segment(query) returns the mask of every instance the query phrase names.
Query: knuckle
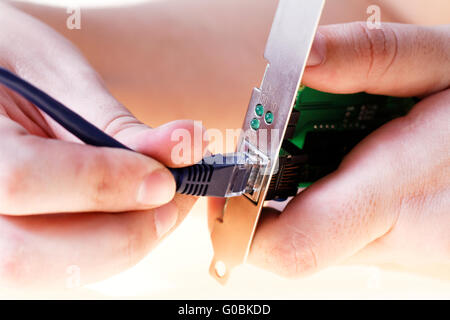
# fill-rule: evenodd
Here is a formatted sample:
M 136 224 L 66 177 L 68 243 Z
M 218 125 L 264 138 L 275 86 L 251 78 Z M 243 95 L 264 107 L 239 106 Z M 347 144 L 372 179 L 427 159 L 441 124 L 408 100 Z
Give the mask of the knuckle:
M 375 77 L 379 78 L 383 76 L 395 60 L 398 50 L 398 41 L 394 30 L 387 24 L 383 24 L 381 28 L 377 29 L 370 29 L 365 22 L 358 22 L 355 29 L 357 33 L 355 37 L 356 41 L 358 42 L 356 46 L 358 53 L 364 61 L 370 61 L 367 65 L 367 78 L 371 78 Z
M 105 205 L 114 200 L 114 194 L 116 194 L 120 191 L 121 181 L 121 175 L 119 166 L 114 166 L 114 162 L 117 161 L 114 157 L 110 157 L 101 150 L 95 150 L 83 159 L 78 159 L 75 165 L 76 169 L 75 171 L 86 178 L 88 185 L 86 197 L 88 201 L 93 207 L 94 210 Z
M 87 175 L 91 180 L 89 184 L 90 188 L 89 192 L 88 197 L 95 208 L 104 204 L 109 200 L 107 196 L 114 187 L 111 180 L 112 172 L 113 169 L 111 167 L 110 162 L 105 155 L 100 152 L 96 152 L 86 164 L 88 166 L 87 171 Z M 83 169 L 84 164 L 82 162 L 78 165 Z
M 272 256 L 277 265 L 277 273 L 286 278 L 297 278 L 307 274 L 314 273 L 318 268 L 317 262 L 316 249 L 311 239 L 305 234 L 297 230 L 291 229 L 286 234 L 284 238 L 273 247 L 272 252 Z
M 84 171 L 82 174 L 89 180 L 86 197 L 94 210 L 97 208 L 113 208 L 114 210 L 127 207 L 128 202 L 133 201 L 124 199 L 132 199 L 126 196 L 133 193 L 136 178 L 147 170 L 144 162 L 137 159 L 133 156 L 125 155 L 123 150 L 108 150 L 108 152 L 103 152 L 103 150 L 95 150 L 93 154 L 86 159 L 80 159 L 78 163 L 76 171 Z
M 120 112 L 108 120 L 103 126 L 103 131 L 114 137 L 116 137 L 123 131 L 128 128 L 138 125 L 143 125 L 136 118 L 129 113 L 124 111 Z

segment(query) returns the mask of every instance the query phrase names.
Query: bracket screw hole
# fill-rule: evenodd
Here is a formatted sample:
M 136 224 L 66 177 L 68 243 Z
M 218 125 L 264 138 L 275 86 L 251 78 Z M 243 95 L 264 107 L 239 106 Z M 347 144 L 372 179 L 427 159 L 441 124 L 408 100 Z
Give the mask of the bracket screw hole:
M 221 261 L 217 261 L 215 265 L 215 270 L 216 274 L 219 278 L 223 278 L 226 274 L 227 270 L 225 263 Z

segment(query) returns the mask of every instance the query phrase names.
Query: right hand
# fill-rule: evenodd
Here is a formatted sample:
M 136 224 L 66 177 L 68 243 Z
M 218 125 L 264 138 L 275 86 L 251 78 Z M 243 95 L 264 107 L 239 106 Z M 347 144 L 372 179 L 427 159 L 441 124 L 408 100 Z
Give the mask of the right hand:
M 256 231 L 249 257 L 250 262 L 284 276 L 295 277 L 311 274 L 332 265 L 347 262 L 387 265 L 449 277 L 450 262 L 450 77 L 450 27 L 427 28 L 408 25 L 386 24 L 379 30 L 367 30 L 365 22 L 320 27 L 303 81 L 305 85 L 325 92 L 350 93 L 365 91 L 370 93 L 405 97 L 422 96 L 423 100 L 415 106 L 407 116 L 393 120 L 372 133 L 346 156 L 337 171 L 315 183 L 293 199 L 282 212 L 274 213 L 272 209 L 264 213 Z M 223 203 L 215 201 L 210 203 L 210 222 L 222 214 Z

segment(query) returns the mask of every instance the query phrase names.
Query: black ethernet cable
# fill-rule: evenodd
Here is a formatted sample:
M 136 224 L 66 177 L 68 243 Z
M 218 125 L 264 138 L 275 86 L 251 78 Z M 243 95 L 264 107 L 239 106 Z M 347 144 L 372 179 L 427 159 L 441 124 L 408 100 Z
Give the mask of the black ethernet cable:
M 178 193 L 198 196 L 227 197 L 240 196 L 245 192 L 251 175 L 259 168 L 251 163 L 242 155 L 235 154 L 227 156 L 217 155 L 207 158 L 195 165 L 178 169 L 169 168 L 175 179 Z M 108 135 L 44 92 L 6 69 L 0 67 L 0 83 L 19 94 L 32 103 L 71 133 L 85 143 L 91 146 L 116 148 L 135 152 Z

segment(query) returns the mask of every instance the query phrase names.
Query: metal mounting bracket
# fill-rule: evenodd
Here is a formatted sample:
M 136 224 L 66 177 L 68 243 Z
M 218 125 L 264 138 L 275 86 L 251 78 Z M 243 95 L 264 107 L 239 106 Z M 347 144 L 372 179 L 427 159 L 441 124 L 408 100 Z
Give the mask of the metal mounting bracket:
M 265 55 L 268 64 L 264 78 L 260 88 L 254 88 L 243 127 L 245 133 L 240 139 L 238 152 L 250 153 L 266 159 L 267 167 L 261 178 L 258 186 L 252 194 L 246 194 L 242 196 L 228 199 L 224 209 L 222 218 L 217 220 L 214 225 L 211 237 L 214 250 L 214 256 L 210 269 L 211 275 L 221 283 L 225 284 L 233 268 L 245 262 L 249 251 L 272 176 L 276 169 L 278 157 L 294 104 L 315 34 L 319 23 L 325 0 L 280 0 L 266 48 Z M 265 121 L 264 115 L 259 119 L 254 109 L 259 105 L 263 107 L 265 113 L 270 112 L 273 117 L 272 121 Z M 257 131 L 251 122 L 255 119 L 259 125 Z

